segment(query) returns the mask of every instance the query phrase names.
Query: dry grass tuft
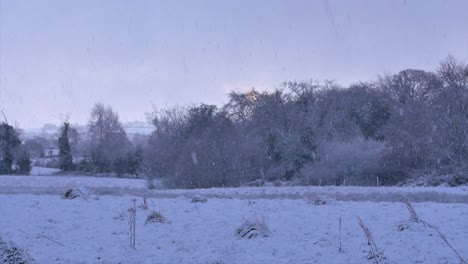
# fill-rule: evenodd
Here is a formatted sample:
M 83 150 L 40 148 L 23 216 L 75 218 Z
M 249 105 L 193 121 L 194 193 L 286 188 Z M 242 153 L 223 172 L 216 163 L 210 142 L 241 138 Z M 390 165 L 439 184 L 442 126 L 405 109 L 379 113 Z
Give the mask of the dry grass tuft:
M 268 227 L 264 221 L 260 221 L 257 219 L 250 219 L 244 218 L 244 220 L 240 227 L 236 229 L 235 234 L 240 238 L 245 238 L 250 239 L 258 237 L 269 237 L 271 233 Z
M 154 210 L 150 212 L 150 213 L 147 217 L 145 224 L 156 223 L 165 223 L 166 221 L 165 217 L 163 216 L 161 212 L 158 212 Z
M 251 209 L 250 214 L 248 218 L 243 218 L 243 222 L 240 227 L 235 230 L 235 234 L 240 238 L 245 238 L 250 239 L 258 237 L 268 237 L 272 234 L 267 223 L 265 215 L 256 210 L 251 202 L 249 200 L 249 205 Z
M 360 217 L 356 217 L 358 218 L 358 222 L 361 228 L 362 228 L 370 248 L 369 252 L 368 259 L 372 260 L 374 264 L 380 264 L 387 263 L 386 258 L 383 254 L 378 248 L 374 240 L 370 231 L 366 225 L 365 227 L 365 225 Z
M 407 197 L 403 196 L 401 196 L 400 199 L 401 202 L 405 204 L 410 214 L 410 218 L 409 221 L 412 222 L 420 222 L 420 220 L 414 208 Z
M 136 199 L 132 199 L 132 207 L 128 209 L 129 215 L 128 222 L 129 226 L 130 242 L 130 247 L 135 250 L 136 248 L 136 204 Z
M 342 253 L 344 252 L 344 250 L 342 246 L 342 217 L 340 213 L 339 222 L 339 252 Z
M 0 236 L 0 259 L 1 263 L 8 264 L 33 264 L 37 262 L 31 257 L 30 257 L 26 251 L 18 247 L 13 243 L 11 242 L 4 242 Z
M 140 209 L 147 210 L 149 208 L 147 202 L 147 198 L 145 197 L 143 197 L 143 203 L 138 206 Z
M 196 196 L 192 198 L 191 203 L 206 203 L 207 201 L 207 199 L 203 197 Z
M 436 231 L 441 238 L 454 253 L 455 253 L 459 260 L 461 264 L 468 264 L 461 256 L 457 251 L 450 243 L 445 235 L 435 226 L 423 220 L 418 217 L 414 208 L 408 198 L 401 196 L 401 201 L 405 204 L 407 208 L 410 213 L 410 217 L 409 221 L 411 222 L 415 222 L 424 224 L 424 226 L 431 228 Z M 399 230 L 401 231 L 405 229 L 407 229 L 402 227 L 405 225 L 399 225 Z
M 76 190 L 72 189 L 68 189 L 63 195 L 63 198 L 66 199 L 74 199 L 80 196 L 80 193 Z

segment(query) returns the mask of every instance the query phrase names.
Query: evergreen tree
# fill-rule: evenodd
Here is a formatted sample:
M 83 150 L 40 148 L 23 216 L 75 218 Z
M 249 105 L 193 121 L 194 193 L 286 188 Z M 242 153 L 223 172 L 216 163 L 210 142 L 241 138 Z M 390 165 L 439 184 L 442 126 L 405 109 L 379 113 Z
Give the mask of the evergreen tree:
M 0 125 L 0 153 L 1 157 L 0 164 L 0 174 L 9 174 L 13 172 L 12 167 L 14 159 L 14 151 L 21 143 L 16 132 L 12 126 L 5 122 Z
M 131 151 L 127 153 L 126 162 L 126 163 L 127 169 L 126 167 L 127 173 L 128 173 L 132 175 L 137 175 L 143 161 L 143 149 L 139 147 L 137 147 L 135 151 Z
M 73 159 L 71 151 L 71 149 L 68 136 L 69 127 L 69 123 L 65 121 L 61 129 L 61 134 L 58 140 L 59 152 L 60 169 L 65 170 L 63 171 L 68 171 L 73 169 Z
M 29 174 L 31 170 L 32 167 L 31 166 L 32 162 L 30 158 L 30 154 L 26 151 L 21 151 L 20 155 L 18 157 L 16 162 L 18 167 L 18 171 L 17 172 L 21 174 Z

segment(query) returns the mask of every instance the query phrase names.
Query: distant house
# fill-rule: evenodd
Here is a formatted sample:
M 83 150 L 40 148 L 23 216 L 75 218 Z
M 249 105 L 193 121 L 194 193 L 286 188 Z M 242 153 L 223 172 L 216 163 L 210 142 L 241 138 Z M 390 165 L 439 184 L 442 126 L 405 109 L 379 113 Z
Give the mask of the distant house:
M 46 148 L 45 154 L 45 158 L 57 158 L 59 155 L 59 149 L 57 148 L 48 148 L 47 150 Z

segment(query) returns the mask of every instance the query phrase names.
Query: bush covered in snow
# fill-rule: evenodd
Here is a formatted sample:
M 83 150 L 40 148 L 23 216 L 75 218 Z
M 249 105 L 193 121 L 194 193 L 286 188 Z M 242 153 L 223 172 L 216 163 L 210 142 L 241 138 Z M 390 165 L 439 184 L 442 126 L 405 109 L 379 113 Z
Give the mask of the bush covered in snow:
M 384 143 L 370 140 L 357 140 L 350 142 L 328 142 L 324 143 L 320 146 L 320 150 L 323 156 L 319 162 L 308 165 L 302 170 L 302 182 L 308 185 L 320 183 L 323 185 L 375 185 L 376 179 L 379 173 L 380 164 L 384 148 Z
M 454 169 L 449 168 L 448 170 L 436 171 L 422 171 L 414 174 L 416 175 L 408 179 L 400 184 L 398 185 L 405 186 L 422 186 L 426 187 L 431 186 L 448 186 L 453 187 L 457 186 L 468 185 L 468 168 L 464 168 Z

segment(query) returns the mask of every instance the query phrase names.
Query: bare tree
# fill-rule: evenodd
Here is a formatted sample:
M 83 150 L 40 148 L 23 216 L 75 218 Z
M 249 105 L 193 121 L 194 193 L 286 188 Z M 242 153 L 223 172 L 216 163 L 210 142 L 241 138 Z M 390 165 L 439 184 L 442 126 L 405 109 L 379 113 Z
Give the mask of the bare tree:
M 109 107 L 105 107 L 102 103 L 98 103 L 92 108 L 88 126 L 88 132 L 90 144 L 91 159 L 97 172 L 104 172 L 112 170 L 113 162 L 118 158 L 123 158 L 129 149 L 130 144 L 125 131 L 120 123 L 118 114 Z

